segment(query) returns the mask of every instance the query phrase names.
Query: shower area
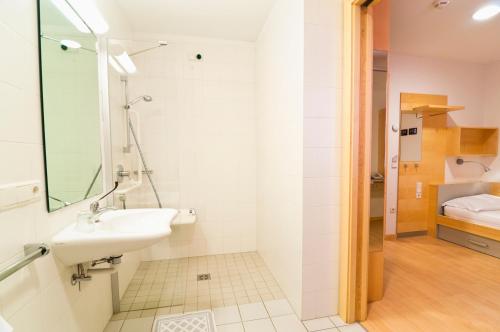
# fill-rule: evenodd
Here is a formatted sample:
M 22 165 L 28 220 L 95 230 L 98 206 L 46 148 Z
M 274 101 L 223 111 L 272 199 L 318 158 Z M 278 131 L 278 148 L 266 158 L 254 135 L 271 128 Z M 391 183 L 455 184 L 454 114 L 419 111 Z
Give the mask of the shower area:
M 120 183 L 114 195 L 114 205 L 119 208 L 152 208 L 165 207 L 178 209 L 185 224 L 176 226 L 168 238 L 141 253 L 141 264 L 121 298 L 121 309 L 139 316 L 142 311 L 160 308 L 173 312 L 186 311 L 283 298 L 284 294 L 256 251 L 256 130 L 255 107 L 255 47 L 252 43 L 201 40 L 135 41 L 127 40 L 108 40 L 108 80 L 114 180 Z M 201 277 L 211 279 L 197 281 Z
M 305 23 L 305 5 L 310 2 L 284 0 L 252 2 L 225 0 L 216 5 L 211 2 L 176 1 L 160 7 L 154 2 L 122 1 L 123 8 L 129 15 L 133 32 L 128 39 L 106 39 L 107 76 L 113 180 L 120 183 L 113 196 L 116 208 L 174 208 L 180 212 L 168 237 L 134 255 L 134 265 L 126 254 L 122 266 L 132 266 L 127 273 L 120 271 L 120 310 L 130 318 L 233 306 L 245 311 L 245 305 L 259 307 L 264 318 L 268 316 L 265 306 L 279 306 L 305 320 L 337 314 L 338 282 L 339 170 L 337 166 L 341 150 L 340 129 L 340 49 L 336 49 L 338 32 L 330 22 L 341 22 L 341 2 L 331 0 L 309 5 L 308 14 L 316 13 L 318 25 Z
M 191 227 L 185 227 L 156 248 L 151 249 L 151 259 L 160 259 L 255 250 L 256 168 L 254 45 L 232 42 L 149 41 L 109 40 L 108 55 L 112 59 L 126 54 L 134 67 L 129 73 L 121 67 L 115 68 L 111 59 L 108 72 L 114 180 L 120 183 L 115 195 L 115 206 L 122 208 L 147 208 L 168 207 L 196 215 L 196 223 Z

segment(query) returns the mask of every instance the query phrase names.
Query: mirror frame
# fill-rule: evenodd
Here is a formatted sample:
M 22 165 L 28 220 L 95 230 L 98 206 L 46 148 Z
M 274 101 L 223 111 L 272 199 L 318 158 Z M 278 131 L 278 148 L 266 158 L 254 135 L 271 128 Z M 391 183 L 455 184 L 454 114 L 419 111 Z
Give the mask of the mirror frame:
M 86 200 L 99 195 L 103 193 L 106 185 L 104 173 L 105 172 L 104 163 L 105 158 L 104 155 L 103 136 L 102 109 L 101 93 L 100 89 L 101 85 L 100 72 L 99 73 L 100 64 L 99 53 L 98 49 L 95 50 L 96 54 L 97 73 L 98 95 L 98 106 L 99 122 L 98 122 L 100 137 L 99 142 L 100 156 L 101 164 L 98 171 L 93 179 L 92 183 L 93 185 L 100 173 L 101 175 L 102 187 L 99 192 L 94 195 L 78 200 L 54 209 L 50 208 L 49 178 L 48 175 L 48 163 L 46 133 L 45 109 L 44 105 L 43 80 L 42 43 L 42 32 L 41 9 L 41 0 L 36 0 L 37 12 L 37 36 L 38 68 L 41 120 L 42 146 L 44 162 L 45 196 L 46 209 L 48 213 L 55 212 L 64 208 L 78 204 Z M 91 34 L 96 40 L 96 44 L 99 45 L 99 38 L 80 15 L 75 10 L 75 12 L 82 21 L 89 29 Z

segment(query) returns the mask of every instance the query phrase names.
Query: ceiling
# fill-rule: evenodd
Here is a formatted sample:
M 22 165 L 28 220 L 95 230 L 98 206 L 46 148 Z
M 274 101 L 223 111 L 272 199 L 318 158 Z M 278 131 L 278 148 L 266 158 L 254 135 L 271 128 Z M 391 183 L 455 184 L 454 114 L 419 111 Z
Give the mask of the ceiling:
M 453 0 L 445 9 L 436 9 L 432 7 L 433 0 L 420 0 L 416 1 L 402 0 L 391 0 L 391 49 L 396 52 L 420 56 L 424 56 L 453 59 L 478 63 L 488 63 L 500 60 L 500 14 L 488 21 L 477 22 L 472 19 L 473 12 L 487 4 L 494 3 L 500 4 L 500 0 Z
M 135 32 L 140 33 L 165 34 L 193 36 L 248 41 L 256 40 L 272 6 L 276 0 L 140 0 L 115 0 L 129 20 Z

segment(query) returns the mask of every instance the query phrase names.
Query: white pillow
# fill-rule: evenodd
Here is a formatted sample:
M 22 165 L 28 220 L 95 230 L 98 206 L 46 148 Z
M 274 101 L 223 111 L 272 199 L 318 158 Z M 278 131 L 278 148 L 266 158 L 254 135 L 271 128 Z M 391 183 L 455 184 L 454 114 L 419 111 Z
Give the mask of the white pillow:
M 492 195 L 486 194 L 479 194 L 481 195 L 466 196 L 453 199 L 442 204 L 443 208 L 445 206 L 460 208 L 475 212 L 488 211 L 493 211 L 500 210 L 500 197 Z

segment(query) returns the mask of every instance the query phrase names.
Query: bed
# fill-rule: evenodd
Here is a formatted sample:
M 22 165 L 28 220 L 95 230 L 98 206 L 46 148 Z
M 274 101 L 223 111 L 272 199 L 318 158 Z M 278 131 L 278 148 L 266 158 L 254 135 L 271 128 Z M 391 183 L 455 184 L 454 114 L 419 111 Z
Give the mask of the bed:
M 476 225 L 480 225 L 497 229 L 500 229 L 500 210 L 486 211 L 482 211 L 478 212 L 458 207 L 446 206 L 444 208 L 444 215 L 454 219 L 466 221 Z
M 459 204 L 448 204 L 448 202 L 454 202 L 454 200 L 460 200 L 465 197 L 480 195 L 489 194 L 498 195 L 500 185 L 489 183 L 462 183 L 458 184 L 448 184 L 430 185 L 429 190 L 428 233 L 433 236 L 500 258 L 500 208 L 480 209 L 469 201 L 470 205 L 465 208 Z M 492 196 L 491 197 L 494 206 L 496 203 Z

